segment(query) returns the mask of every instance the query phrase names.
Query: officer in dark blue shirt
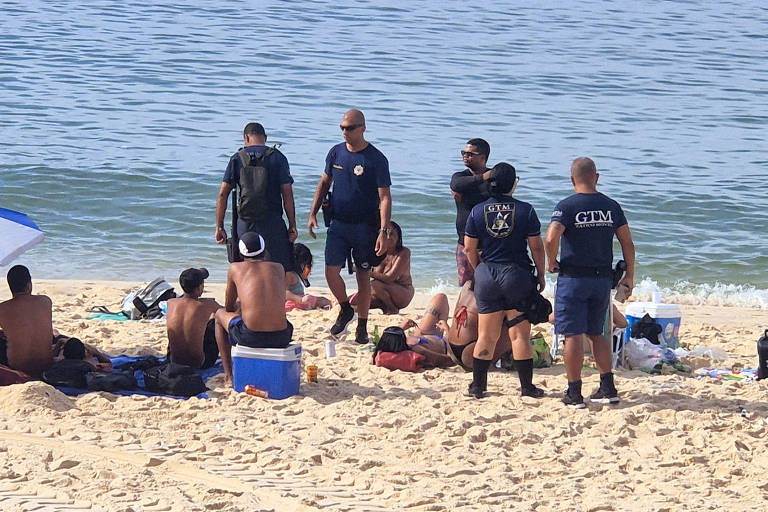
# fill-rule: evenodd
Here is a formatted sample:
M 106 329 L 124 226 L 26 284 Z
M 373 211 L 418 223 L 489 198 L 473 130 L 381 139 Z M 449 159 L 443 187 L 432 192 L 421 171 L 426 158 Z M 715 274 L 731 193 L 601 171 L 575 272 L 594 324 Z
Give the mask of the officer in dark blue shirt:
M 267 211 L 259 220 L 242 217 L 238 218 L 237 231 L 241 235 L 249 231 L 258 232 L 265 240 L 270 261 L 281 263 L 287 272 L 295 269 L 292 244 L 297 237 L 294 200 L 292 188 L 293 180 L 286 157 L 276 149 L 266 159 L 266 166 L 268 173 L 266 188 Z M 224 244 L 227 240 L 227 234 L 224 228 L 224 219 L 227 206 L 227 199 L 232 189 L 239 185 L 243 162 L 237 152 L 230 159 L 223 177 L 216 205 L 216 224 L 215 239 L 217 243 Z M 252 157 L 266 151 L 267 136 L 262 124 L 253 122 L 246 125 L 243 134 L 245 151 Z M 282 217 L 284 209 L 288 222 L 287 228 Z
M 364 138 L 365 118 L 361 111 L 354 109 L 345 113 L 340 125 L 345 141 L 332 147 L 327 156 L 325 170 L 317 187 L 309 215 L 308 226 L 309 235 L 315 238 L 314 229 L 318 228 L 316 215 L 323 200 L 333 184 L 331 206 L 333 219 L 327 232 L 325 252 L 325 275 L 331 292 L 340 304 L 341 310 L 330 331 L 333 336 L 341 334 L 354 317 L 354 311 L 349 302 L 344 281 L 341 275 L 341 269 L 351 251 L 355 265 L 358 288 L 357 303 L 358 320 L 355 341 L 361 344 L 368 343 L 367 322 L 371 293 L 370 270 L 379 263 L 386 252 L 395 241 L 390 223 L 391 211 L 390 178 L 388 162 L 385 156 Z
M 631 234 L 623 211 L 618 203 L 597 191 L 598 174 L 594 162 L 585 156 L 574 160 L 571 166 L 571 179 L 576 193 L 558 203 L 552 216 L 552 220 L 547 232 L 545 245 L 549 272 L 559 272 L 554 307 L 555 333 L 565 335 L 564 356 L 568 385 L 563 401 L 568 407 L 585 408 L 582 392 L 581 371 L 583 363 L 583 336 L 587 335 L 600 375 L 600 387 L 590 397 L 591 402 L 617 404 L 619 400 L 611 369 L 611 342 L 602 335 L 607 308 L 611 307 L 610 294 L 613 278 L 612 264 L 614 235 L 618 238 L 627 267 L 625 275 L 620 282 L 631 291 L 633 287 L 635 253 Z
M 508 163 L 498 163 L 491 171 L 491 198 L 475 206 L 467 219 L 464 245 L 467 256 L 475 271 L 475 292 L 478 310 L 478 337 L 473 356 L 473 380 L 469 387 L 469 394 L 477 399 L 484 396 L 487 384 L 487 374 L 505 320 L 517 320 L 521 312 L 534 296 L 537 288 L 541 292 L 545 286 L 544 272 L 545 254 L 540 232 L 540 222 L 531 204 L 512 198 L 517 182 L 516 169 Z M 509 327 L 512 350 L 521 385 L 521 395 L 540 399 L 545 392 L 532 384 L 533 356 L 530 340 L 531 323 L 525 318 Z M 528 254 L 528 247 L 533 258 L 534 266 Z M 478 252 L 482 250 L 482 262 Z

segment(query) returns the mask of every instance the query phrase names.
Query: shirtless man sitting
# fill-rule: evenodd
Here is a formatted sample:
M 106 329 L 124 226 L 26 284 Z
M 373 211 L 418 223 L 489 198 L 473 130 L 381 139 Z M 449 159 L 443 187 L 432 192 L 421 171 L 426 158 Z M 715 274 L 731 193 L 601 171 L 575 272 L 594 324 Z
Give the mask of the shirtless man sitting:
M 266 260 L 266 251 L 264 239 L 256 232 L 246 232 L 240 237 L 239 249 L 244 261 L 232 263 L 229 268 L 227 278 L 224 309 L 219 309 L 215 315 L 216 338 L 223 366 L 226 386 L 232 386 L 233 379 L 232 368 L 231 347 L 236 344 L 254 348 L 284 348 L 290 344 L 294 326 L 287 320 L 284 306 L 286 295 L 285 272 L 281 264 Z M 239 297 L 239 309 L 235 308 Z
M 213 298 L 200 298 L 204 291 L 204 280 L 210 275 L 206 269 L 189 268 L 180 273 L 179 282 L 184 293 L 181 297 L 168 300 L 166 320 L 169 344 L 168 349 L 169 361 L 202 369 L 209 368 L 214 365 L 219 356 L 219 351 L 215 336 L 215 326 L 214 313 L 222 307 Z
M 28 268 L 17 264 L 8 271 L 7 280 L 13 298 L 0 303 L 0 325 L 7 340 L 6 355 L 0 346 L 0 363 L 13 369 L 21 371 L 34 378 L 40 378 L 43 371 L 49 368 L 53 363 L 52 341 L 54 334 L 52 324 L 52 300 L 44 295 L 33 295 L 31 278 Z
M 414 328 L 413 334 L 423 338 L 428 341 L 423 343 L 427 349 L 438 350 L 440 342 L 447 343 L 448 355 L 455 362 L 467 370 L 471 370 L 473 362 L 473 351 L 478 335 L 478 313 L 472 280 L 464 282 L 454 307 L 453 322 L 449 325 L 447 321 L 449 316 L 449 306 L 447 296 L 440 292 L 431 298 L 424 315 L 417 324 L 414 320 L 406 319 L 400 326 L 405 329 Z M 512 351 L 508 333 L 502 328 L 502 335 L 496 346 L 492 360 L 496 361 L 506 352 Z

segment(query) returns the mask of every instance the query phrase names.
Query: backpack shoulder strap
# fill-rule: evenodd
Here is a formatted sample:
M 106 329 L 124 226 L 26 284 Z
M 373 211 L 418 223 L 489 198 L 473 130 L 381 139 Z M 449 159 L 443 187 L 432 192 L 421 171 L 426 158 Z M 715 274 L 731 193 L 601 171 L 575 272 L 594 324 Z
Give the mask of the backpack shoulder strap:
M 237 153 L 241 160 L 243 167 L 250 165 L 251 158 L 249 154 L 245 150 L 245 148 L 240 148 Z

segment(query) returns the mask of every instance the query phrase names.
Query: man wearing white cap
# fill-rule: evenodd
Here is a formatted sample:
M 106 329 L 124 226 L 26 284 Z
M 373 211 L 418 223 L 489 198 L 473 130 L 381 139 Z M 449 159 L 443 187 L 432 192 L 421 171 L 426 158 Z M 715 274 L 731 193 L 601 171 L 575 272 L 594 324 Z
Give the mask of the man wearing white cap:
M 285 273 L 281 264 L 267 261 L 267 251 L 263 237 L 256 232 L 246 232 L 240 238 L 239 249 L 244 261 L 232 263 L 228 271 L 226 287 L 224 308 L 217 311 L 215 315 L 216 338 L 225 376 L 225 385 L 232 386 L 232 370 L 231 347 L 239 344 L 254 348 L 285 348 L 291 341 L 293 327 L 287 320 L 284 307 L 285 299 Z M 235 309 L 239 300 L 239 309 Z

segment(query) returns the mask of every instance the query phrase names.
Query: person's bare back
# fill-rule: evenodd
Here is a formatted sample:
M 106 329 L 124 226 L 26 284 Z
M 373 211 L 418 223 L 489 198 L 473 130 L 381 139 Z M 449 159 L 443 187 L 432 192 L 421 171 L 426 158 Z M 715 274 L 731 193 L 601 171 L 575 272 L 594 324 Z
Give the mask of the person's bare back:
M 231 264 L 228 274 L 226 307 L 228 311 L 234 310 L 234 297 L 240 300 L 240 314 L 246 327 L 251 330 L 265 332 L 282 330 L 286 328 L 287 322 L 284 305 L 285 301 L 285 272 L 281 264 L 267 261 L 247 259 L 244 261 Z
M 170 359 L 175 363 L 196 367 L 200 367 L 204 363 L 205 357 L 203 344 L 207 325 L 213 314 L 221 307 L 214 299 L 207 298 L 203 299 L 185 296 L 179 298 L 169 299 L 166 320 Z
M 0 324 L 7 338 L 7 350 L 8 366 L 14 369 L 22 371 L 32 377 L 39 378 L 44 370 L 48 369 L 53 364 L 52 345 L 53 334 L 52 319 L 52 302 L 49 297 L 42 295 L 33 295 L 29 293 L 14 293 L 13 298 L 0 303 Z

